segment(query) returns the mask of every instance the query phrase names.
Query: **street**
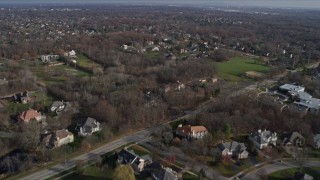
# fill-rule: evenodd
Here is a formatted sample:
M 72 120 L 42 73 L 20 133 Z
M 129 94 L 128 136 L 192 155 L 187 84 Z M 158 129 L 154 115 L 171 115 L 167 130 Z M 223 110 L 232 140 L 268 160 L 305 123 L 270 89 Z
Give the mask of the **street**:
M 266 165 L 260 168 L 256 169 L 251 172 L 247 174 L 243 177 L 240 179 L 247 180 L 255 180 L 260 178 L 259 175 L 260 172 L 264 172 L 264 174 L 269 174 L 278 171 L 291 168 L 299 167 L 295 161 L 293 160 L 286 162 L 275 162 L 272 164 Z M 319 167 L 320 165 L 320 161 L 309 161 L 303 166 L 306 167 Z

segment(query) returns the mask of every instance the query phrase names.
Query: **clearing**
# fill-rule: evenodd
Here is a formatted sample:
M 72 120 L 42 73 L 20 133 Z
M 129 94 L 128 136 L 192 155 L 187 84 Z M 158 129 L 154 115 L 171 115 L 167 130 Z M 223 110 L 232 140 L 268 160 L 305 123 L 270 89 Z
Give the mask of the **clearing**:
M 246 72 L 251 71 L 263 73 L 267 73 L 270 69 L 270 67 L 258 63 L 255 59 L 248 57 L 234 57 L 229 60 L 229 61 L 217 63 L 218 75 L 226 80 L 233 81 L 237 81 L 243 79 Z

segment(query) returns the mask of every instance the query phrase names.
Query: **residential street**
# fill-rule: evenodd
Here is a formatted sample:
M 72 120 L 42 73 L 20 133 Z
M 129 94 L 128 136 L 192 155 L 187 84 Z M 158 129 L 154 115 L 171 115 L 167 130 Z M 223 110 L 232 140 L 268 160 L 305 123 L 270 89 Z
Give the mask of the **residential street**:
M 272 164 L 267 165 L 253 171 L 249 173 L 240 179 L 247 180 L 254 180 L 259 179 L 259 172 L 264 172 L 265 174 L 269 174 L 277 171 L 291 168 L 298 167 L 297 163 L 294 161 L 290 161 L 286 162 L 275 162 Z M 320 165 L 320 161 L 310 161 L 305 164 L 305 167 L 311 167 L 315 166 L 319 167 Z

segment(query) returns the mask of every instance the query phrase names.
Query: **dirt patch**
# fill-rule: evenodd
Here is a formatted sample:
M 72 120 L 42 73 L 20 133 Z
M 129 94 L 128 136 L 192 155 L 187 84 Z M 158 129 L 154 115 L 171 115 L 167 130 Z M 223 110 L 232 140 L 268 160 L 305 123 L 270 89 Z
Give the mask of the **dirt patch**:
M 259 72 L 253 71 L 248 71 L 244 73 L 246 74 L 245 75 L 250 78 L 263 78 L 264 76 L 264 74 Z

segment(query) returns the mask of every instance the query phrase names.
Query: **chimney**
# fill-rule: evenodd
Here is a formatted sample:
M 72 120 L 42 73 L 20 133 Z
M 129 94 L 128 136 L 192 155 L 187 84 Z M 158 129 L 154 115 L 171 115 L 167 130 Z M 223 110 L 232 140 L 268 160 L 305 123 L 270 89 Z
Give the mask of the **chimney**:
M 259 128 L 258 133 L 261 133 L 261 129 L 260 130 Z

